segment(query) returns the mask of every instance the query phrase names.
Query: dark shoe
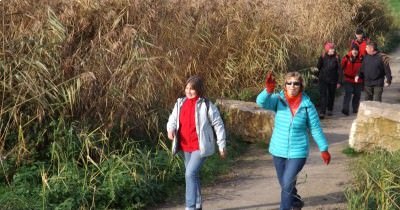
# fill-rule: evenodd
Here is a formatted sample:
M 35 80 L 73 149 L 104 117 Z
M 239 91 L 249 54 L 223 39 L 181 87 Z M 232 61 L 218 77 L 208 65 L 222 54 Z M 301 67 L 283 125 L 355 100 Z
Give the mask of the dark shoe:
M 302 198 L 295 198 L 295 199 L 292 204 L 292 209 L 295 210 L 301 210 L 302 207 L 304 207 L 304 201 L 300 199 Z
M 196 208 L 196 210 L 202 210 L 202 208 Z
M 332 116 L 333 115 L 332 111 L 329 111 L 328 109 L 327 114 L 328 116 Z
M 354 114 L 358 113 L 358 110 L 353 110 L 353 113 L 356 113 Z
M 326 114 L 320 113 L 319 116 L 320 119 L 324 119 L 325 115 Z
M 342 110 L 342 113 L 347 116 L 349 116 L 349 112 L 345 110 Z

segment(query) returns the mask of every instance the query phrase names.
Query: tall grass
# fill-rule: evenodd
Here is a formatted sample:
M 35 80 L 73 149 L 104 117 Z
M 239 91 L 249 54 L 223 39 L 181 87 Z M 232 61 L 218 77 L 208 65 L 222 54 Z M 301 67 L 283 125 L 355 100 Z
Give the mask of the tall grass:
M 8 164 L 11 161 L 3 162 L 2 181 L 5 182 L 4 178 L 9 180 L 8 185 L 1 187 L 0 206 L 5 209 L 139 209 L 153 203 L 162 201 L 168 191 L 181 175 L 181 168 L 180 159 L 171 157 L 167 150 L 143 147 L 137 142 L 127 139 L 121 148 L 108 151 L 108 138 L 93 131 L 76 131 L 76 124 L 67 124 L 62 120 L 57 122 L 53 121 L 47 128 L 47 136 L 51 142 L 35 154 L 30 154 L 35 157 L 35 162 L 29 161 L 22 166 L 18 167 Z
M 348 209 L 379 209 L 383 210 L 392 209 L 400 209 L 400 159 L 399 153 L 391 153 L 382 151 L 378 151 L 371 154 L 364 154 L 355 161 L 353 162 L 351 166 L 354 177 L 352 186 L 346 191 L 346 195 L 348 202 Z
M 400 24 L 400 2 L 395 0 L 389 0 L 390 9 L 393 13 L 395 18 L 395 22 L 397 25 L 398 27 Z
M 108 0 L 39 1 L 16 0 L 0 2 L 1 33 L 0 70 L 0 149 L 2 172 L 0 205 L 6 209 L 18 204 L 22 210 L 28 206 L 40 208 L 141 208 L 149 203 L 158 201 L 167 186 L 163 184 L 174 180 L 181 164 L 162 148 L 169 147 L 163 134 L 167 116 L 175 99 L 182 94 L 185 79 L 191 74 L 199 74 L 205 78 L 208 97 L 239 97 L 246 88 L 262 88 L 264 74 L 269 70 L 273 70 L 279 78 L 288 70 L 307 69 L 315 63 L 325 41 L 335 41 L 340 48 L 346 48 L 356 26 L 362 24 L 371 34 L 379 36 L 391 27 L 391 19 L 386 13 L 385 0 L 335 0 L 327 2 L 323 0 L 265 1 L 236 1 L 126 0 L 122 1 Z M 32 180 L 34 187 L 25 189 Z
M 387 30 L 391 21 L 385 14 L 384 1 L 359 0 L 349 1 L 338 0 L 327 2 L 295 0 L 290 3 L 280 3 L 272 1 L 237 1 L 233 3 L 226 1 L 211 2 L 195 1 L 191 2 L 171 1 L 79 1 L 66 2 L 47 1 L 35 4 L 25 0 L 17 0 L 2 5 L 4 11 L 2 17 L 4 22 L 2 66 L 3 98 L 13 99 L 3 105 L 4 115 L 14 116 L 10 122 L 40 122 L 47 117 L 57 115 L 67 115 L 110 132 L 142 138 L 146 136 L 156 137 L 172 103 L 181 93 L 185 78 L 192 74 L 199 74 L 206 78 L 209 97 L 235 96 L 244 88 L 261 86 L 266 71 L 273 69 L 279 77 L 280 72 L 307 67 L 315 64 L 316 57 L 320 54 L 325 41 L 335 41 L 339 47 L 346 48 L 356 25 L 363 24 L 371 34 L 378 34 Z M 20 119 L 15 118 L 21 113 Z

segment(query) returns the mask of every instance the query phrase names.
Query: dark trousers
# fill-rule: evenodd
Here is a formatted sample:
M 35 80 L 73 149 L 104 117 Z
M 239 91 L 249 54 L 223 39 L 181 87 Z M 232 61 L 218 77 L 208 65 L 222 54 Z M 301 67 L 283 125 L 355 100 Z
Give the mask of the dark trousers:
M 332 111 L 333 109 L 335 96 L 336 84 L 332 84 L 321 81 L 319 82 L 320 98 L 320 113 L 324 114 L 326 113 L 326 109 L 328 109 L 328 111 Z
M 345 94 L 343 100 L 343 105 L 342 110 L 347 113 L 349 113 L 350 100 L 352 103 L 352 109 L 354 113 L 358 112 L 358 109 L 360 102 L 361 93 L 363 85 L 359 83 L 355 83 L 345 82 L 344 85 Z
M 382 100 L 383 87 L 377 86 L 365 86 L 364 91 L 365 89 L 365 100 L 368 101 L 377 101 L 381 102 Z

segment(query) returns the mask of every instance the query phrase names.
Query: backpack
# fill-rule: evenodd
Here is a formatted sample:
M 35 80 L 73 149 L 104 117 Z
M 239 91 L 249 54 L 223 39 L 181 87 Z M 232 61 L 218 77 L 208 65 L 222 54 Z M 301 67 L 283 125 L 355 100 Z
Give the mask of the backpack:
M 208 114 L 209 109 L 210 105 L 210 103 L 209 99 L 205 98 L 204 97 L 204 102 L 206 105 L 207 118 L 209 122 L 210 126 L 211 125 L 213 132 L 213 133 L 215 140 L 217 140 L 217 136 L 213 125 L 212 126 L 212 122 Z

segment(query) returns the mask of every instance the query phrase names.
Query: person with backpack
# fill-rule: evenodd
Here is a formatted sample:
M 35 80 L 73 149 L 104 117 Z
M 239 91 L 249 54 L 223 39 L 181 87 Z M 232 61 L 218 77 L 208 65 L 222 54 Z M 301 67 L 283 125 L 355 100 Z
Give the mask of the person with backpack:
M 335 47 L 333 43 L 327 42 L 324 46 L 324 53 L 319 57 L 317 65 L 318 71 L 319 84 L 320 100 L 320 110 L 319 115 L 320 119 L 324 119 L 325 115 L 331 116 L 333 111 L 334 102 L 336 89 L 340 87 L 342 79 L 342 73 L 339 56 L 336 52 Z
M 291 72 L 287 73 L 284 79 L 284 89 L 278 93 L 274 93 L 276 82 L 274 77 L 270 71 L 266 76 L 265 88 L 257 97 L 256 101 L 257 105 L 265 109 L 275 112 L 275 122 L 269 146 L 269 152 L 272 156 L 281 190 L 280 210 L 302 209 L 304 204 L 297 192 L 296 185 L 297 176 L 305 165 L 309 152 L 310 145 L 308 132 L 310 132 L 320 151 L 324 163 L 328 165 L 330 161 L 331 157 L 328 151 L 328 143 L 320 124 L 317 110 L 309 97 L 304 91 L 303 77 L 297 72 Z
M 352 112 L 357 113 L 359 108 L 361 93 L 363 87 L 363 83 L 361 79 L 356 82 L 355 78 L 358 74 L 361 67 L 362 61 L 361 55 L 359 53 L 359 49 L 358 45 L 353 45 L 351 50 L 343 58 L 341 64 L 343 71 L 344 76 L 344 80 L 343 87 L 344 85 L 345 94 L 343 100 L 342 113 L 347 116 L 349 115 L 349 111 L 350 101 L 352 102 Z
M 352 48 L 354 45 L 358 46 L 359 50 L 359 55 L 361 60 L 363 60 L 364 56 L 367 54 L 366 50 L 367 42 L 369 42 L 370 41 L 368 37 L 366 37 L 365 33 L 362 28 L 357 28 L 355 32 L 355 37 L 356 38 L 352 39 L 350 46 L 350 50 L 352 50 Z
M 371 41 L 367 43 L 366 50 L 367 54 L 363 60 L 360 70 L 358 74 L 355 78 L 356 83 L 361 79 L 365 80 L 364 81 L 365 99 L 367 101 L 373 100 L 374 101 L 382 101 L 382 97 L 383 89 L 385 82 L 385 76 L 386 78 L 386 86 L 390 86 L 392 79 L 388 56 L 384 54 L 379 51 L 376 42 Z
M 216 106 L 204 97 L 204 87 L 202 78 L 196 75 L 188 78 L 185 87 L 185 97 L 178 98 L 168 120 L 167 126 L 168 138 L 178 142 L 178 147 L 173 147 L 173 154 L 177 153 L 176 149 L 182 150 L 184 155 L 186 192 L 185 195 L 186 206 L 185 210 L 202 210 L 202 203 L 200 182 L 199 173 L 202 166 L 207 157 L 215 153 L 215 145 L 217 142 L 219 153 L 222 159 L 227 155 L 226 146 L 226 134 L 223 121 Z

